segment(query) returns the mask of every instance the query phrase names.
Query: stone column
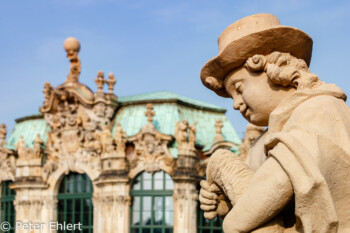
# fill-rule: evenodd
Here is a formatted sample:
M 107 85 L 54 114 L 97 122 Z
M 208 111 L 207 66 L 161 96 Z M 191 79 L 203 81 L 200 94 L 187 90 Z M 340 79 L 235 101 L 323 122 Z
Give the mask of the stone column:
M 196 187 L 199 179 L 196 170 L 196 165 L 198 161 L 194 148 L 193 150 L 187 149 L 189 150 L 179 150 L 179 155 L 177 161 L 177 170 L 174 176 L 174 192 L 173 196 L 174 200 L 174 233 L 197 233 L 197 204 L 198 196 Z

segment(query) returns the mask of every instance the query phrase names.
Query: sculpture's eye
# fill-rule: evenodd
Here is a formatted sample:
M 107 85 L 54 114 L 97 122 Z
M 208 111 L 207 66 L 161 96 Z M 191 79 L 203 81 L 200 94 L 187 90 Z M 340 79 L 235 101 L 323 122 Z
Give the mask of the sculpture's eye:
M 243 91 L 243 87 L 242 82 L 236 82 L 234 85 L 236 92 L 241 94 Z

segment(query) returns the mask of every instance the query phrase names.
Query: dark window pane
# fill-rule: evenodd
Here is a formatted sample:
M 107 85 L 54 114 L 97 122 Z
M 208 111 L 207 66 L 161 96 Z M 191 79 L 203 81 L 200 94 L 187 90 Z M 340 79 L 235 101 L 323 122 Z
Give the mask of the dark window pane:
M 162 233 L 162 228 L 155 228 L 153 232 L 156 233 Z
M 216 230 L 212 233 L 223 233 L 223 231 L 221 230 Z
M 61 232 L 83 232 L 92 233 L 93 208 L 91 199 L 92 195 L 92 184 L 88 176 L 85 174 L 70 173 L 62 179 L 57 197 L 58 201 L 57 217 L 59 224 L 64 222 L 73 224 L 82 223 L 82 231 L 76 230 L 78 231 L 58 231 Z
M 14 232 L 15 226 L 15 211 L 14 207 L 13 202 L 15 198 L 15 191 L 10 188 L 11 181 L 6 181 L 2 182 L 2 187 L 0 201 L 1 209 L 0 214 L 1 222 L 6 221 L 11 225 L 9 232 L 11 233 Z

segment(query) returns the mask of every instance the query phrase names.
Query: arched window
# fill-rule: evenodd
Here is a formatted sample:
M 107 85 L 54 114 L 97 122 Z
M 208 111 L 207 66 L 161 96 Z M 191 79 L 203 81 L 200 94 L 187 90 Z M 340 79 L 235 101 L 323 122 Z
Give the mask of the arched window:
M 4 181 L 2 184 L 1 194 L 0 201 L 1 208 L 0 217 L 2 223 L 6 221 L 7 222 L 9 223 L 11 227 L 9 231 L 6 232 L 13 233 L 15 232 L 15 222 L 16 216 L 15 209 L 13 203 L 16 194 L 15 190 L 11 189 L 10 189 L 9 185 L 13 182 L 9 181 Z
M 88 233 L 92 233 L 93 229 L 93 216 L 92 195 L 93 189 L 91 181 L 86 174 L 70 173 L 65 176 L 61 182 L 59 189 L 59 192 L 57 197 L 58 201 L 58 209 L 57 214 L 58 224 L 66 224 L 70 223 L 75 224 L 81 223 L 81 227 L 82 231 L 79 230 L 78 226 L 72 231 L 67 231 L 66 227 L 57 226 L 58 232 L 66 233 L 67 232 L 77 233 L 79 232 Z
M 134 181 L 132 186 L 131 195 L 133 199 L 133 202 L 131 210 L 131 233 L 172 233 L 173 231 L 174 216 L 173 197 L 172 197 L 174 185 L 172 178 L 164 171 L 153 173 L 153 175 L 145 172 L 139 175 Z

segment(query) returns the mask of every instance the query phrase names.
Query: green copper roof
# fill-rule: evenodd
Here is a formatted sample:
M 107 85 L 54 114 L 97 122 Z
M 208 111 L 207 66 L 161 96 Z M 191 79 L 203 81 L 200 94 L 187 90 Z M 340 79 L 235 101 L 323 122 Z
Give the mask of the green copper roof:
M 26 143 L 26 146 L 32 148 L 33 146 L 33 142 L 35 138 L 37 133 L 39 133 L 45 144 L 47 140 L 47 133 L 48 133 L 50 129 L 47 123 L 43 118 L 42 115 L 32 115 L 34 116 L 30 116 L 22 118 L 16 120 L 17 123 L 14 129 L 14 130 L 9 137 L 7 143 L 8 141 L 8 149 L 15 149 L 17 143 L 21 135 L 24 139 Z
M 222 112 L 226 112 L 226 109 L 210 104 L 197 100 L 175 94 L 170 92 L 163 91 L 161 92 L 154 92 L 146 94 L 137 95 L 124 97 L 119 97 L 118 101 L 123 105 L 138 102 L 152 101 L 155 102 L 174 102 L 196 108 L 201 109 L 206 109 L 212 111 Z

